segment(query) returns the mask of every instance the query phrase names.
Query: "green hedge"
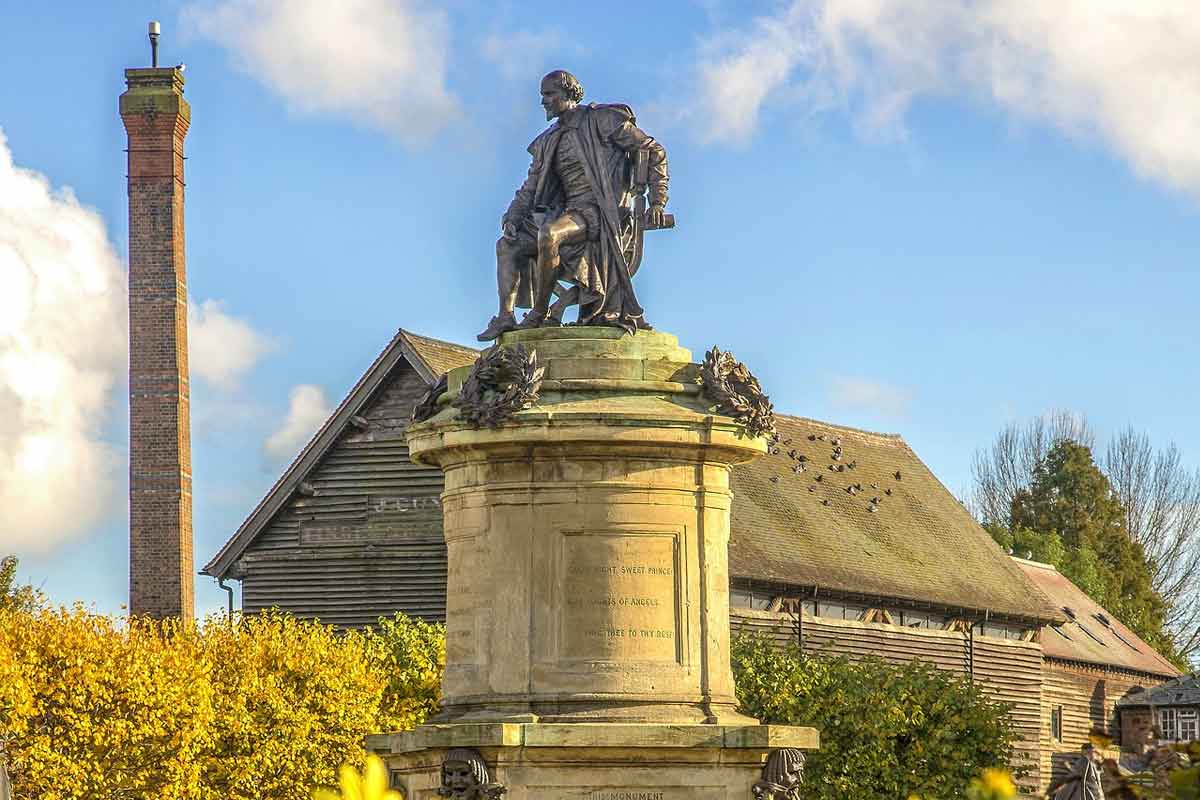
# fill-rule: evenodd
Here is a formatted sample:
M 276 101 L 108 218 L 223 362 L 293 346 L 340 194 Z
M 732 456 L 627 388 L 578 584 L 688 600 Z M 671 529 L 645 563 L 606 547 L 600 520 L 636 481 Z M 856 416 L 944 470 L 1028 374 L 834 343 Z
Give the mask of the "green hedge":
M 740 636 L 733 640 L 732 658 L 740 710 L 765 722 L 811 726 L 820 729 L 821 749 L 809 756 L 802 796 L 814 800 L 895 800 L 915 795 L 931 798 L 965 797 L 972 779 L 988 768 L 1006 768 L 1011 758 L 1013 736 L 1006 705 L 994 701 L 965 677 L 917 661 L 899 667 L 874 658 L 851 661 L 846 658 L 813 657 L 802 654 L 795 645 L 785 650 L 763 638 Z

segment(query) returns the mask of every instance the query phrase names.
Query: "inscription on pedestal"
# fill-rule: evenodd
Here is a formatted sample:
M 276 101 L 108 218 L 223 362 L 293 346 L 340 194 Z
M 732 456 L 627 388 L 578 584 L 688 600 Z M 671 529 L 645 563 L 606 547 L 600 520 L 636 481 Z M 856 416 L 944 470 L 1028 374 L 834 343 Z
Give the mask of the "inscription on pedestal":
M 675 662 L 679 661 L 677 539 L 672 534 L 592 534 L 584 532 L 566 534 L 563 538 L 563 585 L 561 628 L 562 656 L 568 659 L 606 661 Z
M 724 788 L 717 786 L 685 785 L 676 785 L 656 787 L 634 786 L 612 786 L 601 788 L 588 788 L 580 786 L 561 786 L 529 785 L 526 796 L 546 800 L 725 800 L 731 796 Z

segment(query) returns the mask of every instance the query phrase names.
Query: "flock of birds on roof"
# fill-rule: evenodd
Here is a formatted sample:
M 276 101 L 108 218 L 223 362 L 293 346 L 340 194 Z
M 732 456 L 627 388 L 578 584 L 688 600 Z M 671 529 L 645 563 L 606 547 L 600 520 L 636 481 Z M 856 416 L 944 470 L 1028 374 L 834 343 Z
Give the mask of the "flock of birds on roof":
M 857 469 L 858 465 L 855 459 L 846 460 L 841 438 L 822 434 L 811 434 L 807 437 L 810 442 L 820 442 L 828 444 L 831 448 L 829 455 L 830 462 L 825 471 L 815 467 L 808 456 L 792 446 L 792 438 L 784 438 L 776 431 L 769 438 L 768 455 L 780 455 L 785 447 L 790 447 L 785 454 L 792 462 L 791 471 L 795 477 L 812 470 L 812 481 L 807 490 L 815 495 L 820 485 L 831 488 L 841 483 L 835 478 L 827 482 L 825 472 L 831 472 L 836 476 Z M 844 486 L 844 491 L 852 497 L 870 492 L 875 492 L 866 506 L 867 512 L 876 513 L 884 502 L 884 498 L 893 495 L 892 487 L 881 488 L 877 481 L 864 486 L 863 482 L 852 482 Z M 827 496 L 820 499 L 822 506 L 832 506 L 832 500 Z M 902 479 L 902 473 L 897 469 L 892 476 L 897 482 Z M 781 476 L 777 474 L 769 478 L 774 485 L 780 482 Z

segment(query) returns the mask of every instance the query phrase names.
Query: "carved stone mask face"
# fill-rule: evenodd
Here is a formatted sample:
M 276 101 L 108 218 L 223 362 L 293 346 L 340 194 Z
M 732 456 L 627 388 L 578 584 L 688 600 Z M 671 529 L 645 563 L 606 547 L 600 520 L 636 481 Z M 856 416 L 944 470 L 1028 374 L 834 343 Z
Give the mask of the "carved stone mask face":
M 470 764 L 462 761 L 448 761 L 443 766 L 443 786 L 458 793 L 464 793 L 475 786 L 475 779 Z
M 541 86 L 541 102 L 546 113 L 546 117 L 548 121 L 556 118 L 574 106 L 574 102 L 568 98 L 563 89 L 555 82 L 543 82 Z

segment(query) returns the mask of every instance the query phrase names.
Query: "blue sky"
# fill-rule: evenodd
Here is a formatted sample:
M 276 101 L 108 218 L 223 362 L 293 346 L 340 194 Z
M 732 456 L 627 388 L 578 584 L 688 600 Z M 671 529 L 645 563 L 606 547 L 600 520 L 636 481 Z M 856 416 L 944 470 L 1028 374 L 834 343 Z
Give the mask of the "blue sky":
M 545 126 L 536 92 L 541 73 L 562 66 L 580 76 L 590 101 L 628 103 L 669 152 L 676 231 L 652 234 L 637 286 L 649 319 L 698 354 L 715 344 L 731 350 L 757 373 L 780 411 L 900 434 L 954 492 L 966 489 L 971 455 L 1007 423 L 1059 408 L 1085 414 L 1102 435 L 1130 423 L 1200 464 L 1195 368 L 1200 132 L 1200 14 L 1171 3 L 1112 4 L 1070 0 L 1047 6 L 1015 0 L 913 5 L 894 0 L 641 4 L 636 14 L 565 3 L 214 0 L 209 2 L 6 4 L 0 34 L 0 131 L 0 522 L 0 550 L 22 557 L 21 575 L 61 602 L 80 601 L 116 612 L 126 596 L 124 272 L 126 246 L 124 134 L 116 109 L 125 67 L 147 65 L 146 21 L 162 20 L 162 62 L 184 62 L 193 123 L 187 141 L 187 253 L 192 319 L 196 567 L 214 554 L 398 327 L 467 344 L 495 310 L 493 245 L 499 218 L 529 164 L 524 147 Z M 225 594 L 206 577 L 197 581 L 198 610 L 219 609 Z

